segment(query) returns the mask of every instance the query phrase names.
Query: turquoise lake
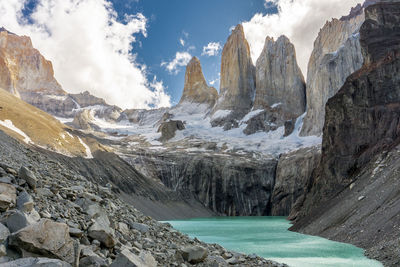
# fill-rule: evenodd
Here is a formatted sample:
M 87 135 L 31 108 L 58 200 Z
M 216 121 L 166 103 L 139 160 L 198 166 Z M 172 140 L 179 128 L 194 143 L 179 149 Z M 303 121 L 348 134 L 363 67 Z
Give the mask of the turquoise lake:
M 201 240 L 208 243 L 217 243 L 230 250 L 250 254 L 254 253 L 265 258 L 296 267 L 325 267 L 329 266 L 336 267 L 382 267 L 382 263 L 366 258 L 363 254 L 363 250 L 351 245 L 332 241 L 322 238 L 292 232 L 287 230 L 291 224 L 283 217 L 219 217 L 217 218 L 200 218 L 184 220 L 168 221 L 174 228 L 188 235 L 193 238 L 196 237 Z

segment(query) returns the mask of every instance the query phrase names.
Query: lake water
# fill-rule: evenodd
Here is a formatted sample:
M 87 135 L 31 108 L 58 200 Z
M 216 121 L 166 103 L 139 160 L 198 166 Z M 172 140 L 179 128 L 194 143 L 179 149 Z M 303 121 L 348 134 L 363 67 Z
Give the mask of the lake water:
M 185 220 L 168 221 L 174 228 L 192 237 L 196 237 L 201 240 L 208 243 L 217 243 L 230 250 L 250 254 L 254 253 L 265 258 L 296 267 L 325 267 L 329 266 L 336 267 L 382 267 L 382 264 L 374 260 L 370 260 L 363 255 L 363 250 L 352 245 L 331 241 L 323 238 L 305 235 L 289 231 L 290 223 L 283 217 L 219 217 L 217 218 L 200 218 Z

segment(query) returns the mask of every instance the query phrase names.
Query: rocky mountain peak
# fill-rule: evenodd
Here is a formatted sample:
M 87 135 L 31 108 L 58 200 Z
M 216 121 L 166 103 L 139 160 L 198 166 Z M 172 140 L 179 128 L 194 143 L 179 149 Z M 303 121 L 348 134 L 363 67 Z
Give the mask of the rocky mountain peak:
M 232 32 L 225 45 L 222 52 L 221 72 L 220 95 L 215 110 L 234 110 L 239 117 L 244 115 L 252 107 L 255 88 L 255 71 L 250 54 L 250 48 L 243 31 L 243 26 L 239 24 Z
M 197 57 L 193 57 L 186 67 L 185 80 L 184 88 L 182 98 L 181 96 L 180 104 L 185 102 L 196 103 L 202 103 L 209 104 L 211 107 L 215 104 L 218 94 L 216 89 L 208 86 L 204 77 L 200 61 Z
M 254 104 L 254 109 L 261 109 L 278 105 L 282 106 L 284 120 L 293 119 L 304 113 L 306 101 L 305 92 L 305 84 L 303 75 L 297 63 L 295 50 L 294 46 L 286 36 L 282 35 L 276 41 L 270 37 L 266 37 L 264 48 L 260 56 L 257 61 L 256 68 L 256 94 Z
M 0 87 L 13 94 L 20 97 L 24 100 L 29 102 L 30 93 L 38 93 L 60 95 L 65 95 L 66 93 L 54 77 L 54 73 L 52 63 L 44 58 L 39 51 L 32 47 L 32 43 L 30 38 L 26 36 L 18 36 L 2 28 L 0 32 Z
M 321 135 L 325 116 L 325 105 L 328 99 L 336 93 L 344 83 L 347 77 L 362 66 L 363 60 L 358 31 L 365 18 L 363 12 L 355 12 L 353 8 L 353 13 L 346 18 L 338 19 L 334 19 L 326 23 L 319 33 L 317 38 L 314 43 L 314 47 L 308 64 L 307 87 L 307 114 L 305 118 L 301 134 L 304 135 Z

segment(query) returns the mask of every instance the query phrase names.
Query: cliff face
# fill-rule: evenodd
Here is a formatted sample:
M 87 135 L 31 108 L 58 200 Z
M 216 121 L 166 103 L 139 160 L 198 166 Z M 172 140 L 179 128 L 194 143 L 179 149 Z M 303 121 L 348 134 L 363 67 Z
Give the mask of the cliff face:
M 275 176 L 275 172 L 277 161 L 274 159 L 269 159 L 259 160 L 249 159 L 245 156 L 235 155 L 225 155 L 218 153 L 208 155 L 191 153 L 151 153 L 147 152 L 133 157 L 127 161 L 136 162 L 132 165 L 146 166 L 146 175 L 162 182 L 166 186 L 185 198 L 194 198 L 199 200 L 204 206 L 213 211 L 222 214 L 230 216 L 253 216 L 270 215 L 270 200 L 274 184 Z
M 349 76 L 344 85 L 336 95 L 327 101 L 326 116 L 323 133 L 322 156 L 321 163 L 312 179 L 308 193 L 298 216 L 302 219 L 296 223 L 294 229 L 313 234 L 319 234 L 340 240 L 349 240 L 369 250 L 373 253 L 383 251 L 374 256 L 387 261 L 391 261 L 383 253 L 392 250 L 399 250 L 399 243 L 393 239 L 399 234 L 396 226 L 400 223 L 399 217 L 392 213 L 393 208 L 397 209 L 400 205 L 398 198 L 396 173 L 399 165 L 395 157 L 398 153 L 398 145 L 400 141 L 400 78 L 399 74 L 400 64 L 400 2 L 380 3 L 367 7 L 365 11 L 366 19 L 360 30 L 360 41 L 365 62 L 361 69 Z M 371 218 L 375 218 L 375 223 L 369 223 Z M 395 245 L 391 249 L 387 248 L 388 244 Z
M 24 100 L 28 97 L 30 93 L 38 93 L 60 95 L 64 95 L 66 94 L 55 79 L 51 62 L 46 60 L 39 52 L 38 50 L 34 49 L 30 38 L 25 36 L 18 36 L 9 32 L 2 28 L 0 32 L 0 87 L 13 94 L 20 97 Z
M 286 36 L 281 36 L 275 42 L 273 38 L 266 37 L 265 46 L 256 64 L 256 92 L 253 110 L 262 109 L 276 105 L 281 105 L 284 119 L 287 120 L 296 118 L 305 112 L 306 99 L 305 92 L 305 85 L 304 78 L 297 64 L 295 48 Z
M 238 117 L 242 116 L 249 111 L 252 107 L 255 89 L 255 67 L 254 67 L 251 59 L 249 46 L 244 34 L 242 25 L 238 24 L 233 31 L 223 49 L 221 67 L 221 73 L 220 94 L 216 106 L 213 110 L 230 110 L 239 115 Z
M 216 89 L 208 86 L 204 77 L 199 59 L 194 56 L 189 63 L 186 68 L 185 79 L 185 83 L 183 93 L 179 104 L 182 104 L 186 102 L 191 103 L 206 104 L 212 107 L 215 103 L 218 96 L 218 93 Z
M 311 55 L 308 66 L 307 85 L 307 112 L 301 134 L 306 136 L 309 135 L 321 135 L 325 116 L 325 105 L 328 99 L 337 93 L 349 75 L 360 68 L 363 62 L 359 40 L 358 30 L 364 20 L 364 13 L 355 13 L 354 10 L 352 15 L 341 19 L 335 19 L 326 23 L 320 31 L 314 44 L 314 48 Z

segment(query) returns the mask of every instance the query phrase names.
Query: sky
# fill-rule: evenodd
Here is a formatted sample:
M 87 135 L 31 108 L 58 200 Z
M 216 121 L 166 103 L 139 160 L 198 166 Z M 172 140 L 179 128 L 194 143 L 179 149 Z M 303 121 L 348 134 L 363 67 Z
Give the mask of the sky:
M 108 103 L 117 105 L 123 108 L 157 108 L 177 104 L 183 91 L 185 67 L 193 55 L 200 59 L 207 82 L 219 90 L 220 54 L 233 26 L 243 23 L 246 37 L 249 42 L 254 65 L 263 47 L 266 36 L 278 37 L 283 33 L 293 42 L 296 48 L 299 65 L 306 77 L 308 59 L 319 30 L 327 20 L 344 15 L 361 0 L 248 0 L 137 0 L 1 0 L 0 5 L 0 25 L 17 34 L 30 36 L 34 46 L 48 59 L 52 61 L 57 79 L 67 92 L 78 93 L 87 90 L 97 96 L 104 98 Z

